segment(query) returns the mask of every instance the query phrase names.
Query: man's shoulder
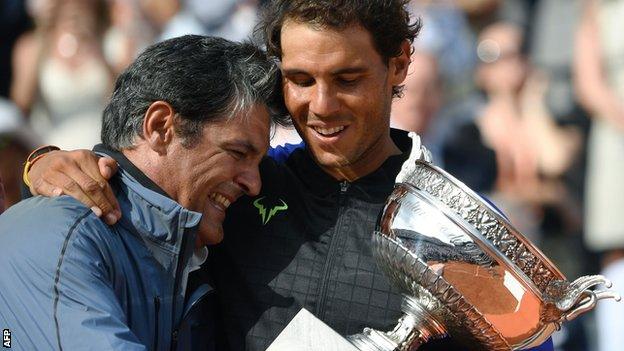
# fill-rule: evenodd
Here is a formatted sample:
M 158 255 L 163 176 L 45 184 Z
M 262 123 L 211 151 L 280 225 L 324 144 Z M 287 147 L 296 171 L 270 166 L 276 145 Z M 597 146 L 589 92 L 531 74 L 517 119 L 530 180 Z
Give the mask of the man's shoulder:
M 57 256 L 63 248 L 68 246 L 72 236 L 96 239 L 93 243 L 100 241 L 107 236 L 101 234 L 109 233 L 105 225 L 91 210 L 74 199 L 67 196 L 54 198 L 34 197 L 23 201 L 13 206 L 0 216 L 0 239 L 3 244 L 0 250 L 1 256 L 18 258 L 23 257 L 38 258 L 45 261 L 47 257 Z
M 58 228 L 72 226 L 78 221 L 86 219 L 91 215 L 96 218 L 92 211 L 83 204 L 69 196 L 51 197 L 52 198 L 37 196 L 22 201 L 8 209 L 0 219 L 0 226 L 10 229 L 43 228 L 48 232 Z
M 306 169 L 306 154 L 307 152 L 304 145 L 302 144 L 278 154 L 270 153 L 269 156 L 264 158 L 259 167 L 260 174 L 263 186 L 263 189 L 274 187 L 283 187 L 287 183 L 291 182 L 295 179 L 300 177 L 302 172 Z
M 82 312 L 70 314 L 56 311 L 87 297 L 89 303 L 106 301 L 107 295 L 102 287 L 111 282 L 111 257 L 116 251 L 112 244 L 115 237 L 91 210 L 68 197 L 52 198 L 35 197 L 15 205 L 0 216 L 0 267 L 4 268 L 0 278 L 0 299 L 7 304 L 0 308 L 0 322 L 4 317 L 6 322 L 15 326 L 15 332 L 21 335 L 26 348 L 50 348 L 57 343 L 56 334 L 58 326 L 55 322 L 57 317 L 61 324 L 66 326 L 83 316 Z M 26 311 L 19 306 L 31 306 Z M 28 341 L 41 347 L 29 346 Z M 81 309 L 86 305 L 80 304 Z
M 283 164 L 287 162 L 289 158 L 296 154 L 305 148 L 305 142 L 301 142 L 297 144 L 293 144 L 287 143 L 283 145 L 280 145 L 273 147 L 268 151 L 267 158 L 278 164 Z

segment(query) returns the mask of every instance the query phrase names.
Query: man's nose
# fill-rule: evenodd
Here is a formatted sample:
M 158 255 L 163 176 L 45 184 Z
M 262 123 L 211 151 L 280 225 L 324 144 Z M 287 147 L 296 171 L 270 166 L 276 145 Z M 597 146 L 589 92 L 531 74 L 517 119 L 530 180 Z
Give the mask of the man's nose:
M 250 167 L 243 172 L 238 175 L 235 179 L 236 184 L 240 187 L 245 194 L 249 196 L 255 196 L 259 194 L 261 187 L 261 180 L 257 164 L 256 166 Z
M 317 84 L 310 98 L 309 110 L 316 115 L 322 117 L 326 116 L 330 116 L 338 111 L 340 106 L 336 91 L 330 86 L 326 84 Z

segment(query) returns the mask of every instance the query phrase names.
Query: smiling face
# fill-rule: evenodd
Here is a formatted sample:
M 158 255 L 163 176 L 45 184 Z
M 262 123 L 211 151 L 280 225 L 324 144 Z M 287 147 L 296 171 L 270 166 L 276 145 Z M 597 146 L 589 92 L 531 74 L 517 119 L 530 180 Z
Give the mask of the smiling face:
M 296 128 L 310 149 L 316 162 L 328 173 L 337 179 L 355 180 L 375 170 L 391 155 L 399 152 L 389 136 L 389 121 L 392 98 L 392 87 L 400 84 L 404 80 L 409 62 L 409 43 L 405 43 L 402 55 L 388 60 L 387 65 L 375 49 L 370 33 L 360 26 L 353 25 L 341 30 L 318 28 L 293 21 L 286 21 L 281 30 L 282 63 L 284 98 Z
M 205 125 L 200 140 L 190 148 L 183 146 L 180 137 L 170 146 L 172 165 L 169 169 L 177 174 L 176 191 L 172 196 L 184 207 L 204 214 L 200 225 L 199 236 L 202 245 L 219 243 L 223 237 L 222 223 L 225 217 L 225 212 L 229 205 L 242 195 L 257 195 L 261 186 L 258 165 L 268 149 L 270 124 L 268 112 L 264 106 L 257 105 L 246 113 L 224 121 L 210 122 Z

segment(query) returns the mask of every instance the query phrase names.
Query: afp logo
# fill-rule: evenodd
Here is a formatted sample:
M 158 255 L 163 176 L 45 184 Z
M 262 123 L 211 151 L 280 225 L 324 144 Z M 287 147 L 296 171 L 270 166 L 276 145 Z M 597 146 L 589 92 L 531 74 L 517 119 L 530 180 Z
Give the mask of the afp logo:
M 11 333 L 9 329 L 3 329 L 3 347 L 6 348 L 11 348 Z

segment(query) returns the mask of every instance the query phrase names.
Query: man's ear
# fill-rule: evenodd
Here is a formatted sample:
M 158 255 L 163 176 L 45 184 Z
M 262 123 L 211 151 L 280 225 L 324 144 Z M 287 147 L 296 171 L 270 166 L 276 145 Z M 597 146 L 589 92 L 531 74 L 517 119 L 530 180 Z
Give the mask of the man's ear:
M 161 155 L 166 154 L 167 148 L 174 138 L 174 122 L 176 113 L 172 106 L 168 103 L 163 101 L 156 101 L 151 104 L 146 111 L 143 123 L 143 137 L 151 149 Z
M 390 59 L 389 66 L 391 77 L 391 81 L 394 86 L 402 84 L 405 79 L 406 78 L 410 63 L 411 51 L 411 45 L 409 41 L 405 40 L 401 45 L 401 54 L 397 56 Z

